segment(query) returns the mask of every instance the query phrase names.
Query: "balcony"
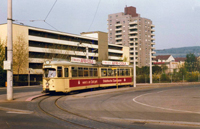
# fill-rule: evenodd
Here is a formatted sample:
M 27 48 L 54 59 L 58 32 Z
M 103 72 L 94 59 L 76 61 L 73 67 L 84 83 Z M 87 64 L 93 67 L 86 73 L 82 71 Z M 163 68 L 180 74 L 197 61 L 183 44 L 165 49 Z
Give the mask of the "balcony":
M 151 27 L 152 28 L 154 28 L 156 26 L 152 24 Z
M 115 35 L 122 35 L 122 32 L 117 32 L 119 33 L 115 33 Z
M 129 34 L 138 34 L 138 32 L 136 31 L 129 31 Z
M 151 36 L 155 36 L 155 34 L 153 33 L 151 33 Z
M 137 25 L 137 22 L 135 21 L 131 22 L 129 22 L 129 25 Z
M 132 44 L 131 43 L 129 47 L 131 48 L 134 48 L 134 45 Z M 138 48 L 138 44 L 135 44 L 135 48 Z
M 155 47 L 151 47 L 151 49 L 155 49 Z
M 152 58 L 156 58 L 156 56 L 151 56 Z
M 129 26 L 129 30 L 132 29 L 137 29 L 137 26 L 131 26 L 133 27 Z
M 129 39 L 134 38 L 138 38 L 138 36 L 129 36 Z
M 134 55 L 131 55 L 129 56 L 134 58 Z M 138 55 L 135 55 L 135 57 L 138 57 Z
M 115 24 L 116 28 L 118 26 L 122 26 L 122 24 L 118 23 L 120 24 Z
M 154 51 L 150 52 L 153 54 L 156 54 L 156 52 Z
M 155 45 L 155 42 L 151 42 L 151 45 Z
M 151 41 L 155 41 L 155 38 L 151 38 Z
M 151 32 L 155 32 L 155 30 L 153 29 L 151 29 Z
M 122 42 L 115 42 L 116 45 L 122 45 Z
M 120 28 L 115 28 L 115 31 L 119 31 L 122 30 L 122 27 L 118 27 Z
M 122 35 L 121 37 L 115 37 L 115 40 L 119 40 L 122 39 Z

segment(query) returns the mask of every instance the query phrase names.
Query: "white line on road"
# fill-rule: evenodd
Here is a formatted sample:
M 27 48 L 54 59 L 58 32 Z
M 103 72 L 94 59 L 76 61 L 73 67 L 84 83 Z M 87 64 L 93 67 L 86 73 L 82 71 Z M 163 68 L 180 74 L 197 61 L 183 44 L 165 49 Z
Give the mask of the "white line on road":
M 141 105 L 153 108 L 156 108 L 166 110 L 174 111 L 188 113 L 200 114 L 200 112 L 196 112 L 184 110 L 173 109 L 169 108 L 160 107 L 147 104 L 140 102 L 135 99 L 137 99 L 141 97 L 145 96 L 149 94 L 156 94 L 154 93 L 148 93 L 144 94 L 137 96 L 134 98 L 133 99 L 134 102 Z M 162 91 L 158 91 L 160 92 L 155 92 L 157 93 L 164 92 Z
M 24 110 L 16 109 L 12 108 L 2 107 L 0 107 L 0 110 L 7 111 L 7 113 L 12 113 L 25 114 L 32 114 L 33 112 L 34 111 Z

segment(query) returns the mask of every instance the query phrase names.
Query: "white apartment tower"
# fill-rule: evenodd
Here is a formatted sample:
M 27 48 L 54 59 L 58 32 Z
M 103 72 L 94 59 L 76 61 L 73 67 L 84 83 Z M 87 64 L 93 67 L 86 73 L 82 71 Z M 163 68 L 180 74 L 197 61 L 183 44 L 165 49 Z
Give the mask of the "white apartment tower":
M 136 61 L 136 65 L 140 67 L 145 66 L 149 66 L 150 62 L 150 50 L 151 52 L 151 57 L 154 58 L 156 57 L 152 55 L 155 54 L 154 48 L 153 45 L 155 45 L 155 41 L 154 36 L 155 36 L 154 31 L 155 33 L 154 27 L 155 27 L 150 19 L 148 19 L 140 17 L 140 16 L 141 15 L 136 13 L 136 8 L 131 6 L 129 7 L 125 7 L 125 8 L 124 12 L 112 14 L 108 15 L 108 42 L 112 44 L 122 45 L 127 46 L 129 46 L 130 50 L 130 63 L 132 64 L 134 60 L 134 43 L 135 45 Z

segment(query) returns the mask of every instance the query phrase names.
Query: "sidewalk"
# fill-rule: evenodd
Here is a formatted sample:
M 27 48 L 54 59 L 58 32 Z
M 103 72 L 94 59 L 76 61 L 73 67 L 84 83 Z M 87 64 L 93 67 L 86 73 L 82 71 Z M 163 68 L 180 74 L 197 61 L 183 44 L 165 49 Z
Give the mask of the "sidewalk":
M 0 102 L 9 102 L 24 101 L 30 101 L 34 99 L 35 98 L 39 97 L 39 95 L 45 95 L 44 93 L 40 93 L 43 91 L 32 91 L 28 92 L 21 92 L 17 93 L 13 92 L 13 100 L 9 101 L 7 99 L 7 94 L 1 94 L 0 97 Z M 35 85 L 31 86 L 14 86 L 13 89 L 26 88 L 31 88 L 41 86 L 42 88 L 42 85 Z M 1 87 L 0 90 L 6 90 L 7 87 Z

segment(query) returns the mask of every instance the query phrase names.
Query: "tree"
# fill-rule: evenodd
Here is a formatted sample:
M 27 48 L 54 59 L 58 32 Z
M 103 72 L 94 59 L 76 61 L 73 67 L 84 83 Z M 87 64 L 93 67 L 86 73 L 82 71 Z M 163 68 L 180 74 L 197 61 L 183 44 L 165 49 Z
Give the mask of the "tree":
M 6 81 L 6 72 L 7 71 L 3 70 L 3 62 L 5 59 L 5 46 L 6 42 L 2 40 L 1 39 L 0 37 L 0 86 L 4 86 L 4 85 Z
M 197 59 L 194 54 L 190 53 L 191 54 L 187 54 L 186 57 L 185 64 L 185 68 L 186 68 L 188 72 L 192 72 L 197 70 L 197 63 L 198 65 Z
M 23 35 L 19 35 L 19 37 L 18 35 L 16 41 L 14 41 L 13 46 L 13 69 L 16 70 L 17 74 L 20 75 L 18 74 L 25 72 L 23 71 L 27 71 L 28 70 L 23 68 L 27 68 L 28 62 L 28 47 L 27 43 L 26 43 L 24 38 Z
M 45 49 L 45 53 L 44 58 L 47 59 L 53 59 L 62 60 L 62 59 L 66 60 L 70 60 L 69 56 L 70 57 L 69 53 L 71 52 L 68 52 L 72 49 L 76 49 L 75 48 L 71 48 L 68 46 L 57 44 L 49 44 L 49 45 L 45 47 L 48 49 Z
M 165 65 L 167 64 L 162 64 L 161 66 L 162 72 L 166 73 L 164 72 L 169 68 Z
M 158 74 L 162 72 L 162 68 L 157 65 L 156 65 L 152 67 L 152 73 L 154 74 Z

